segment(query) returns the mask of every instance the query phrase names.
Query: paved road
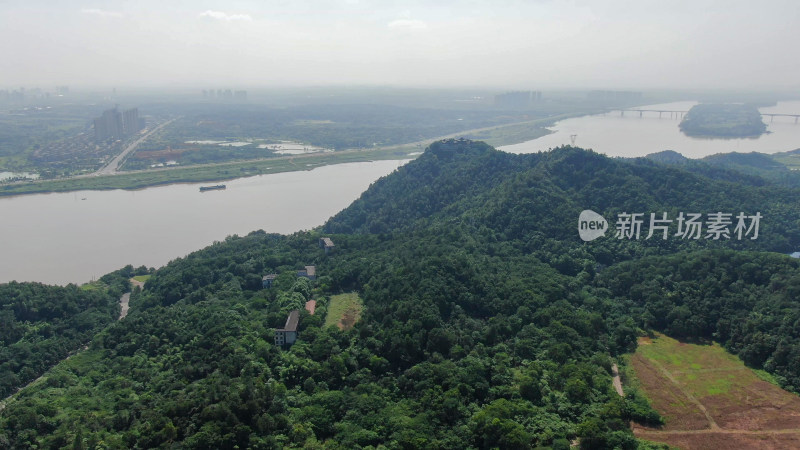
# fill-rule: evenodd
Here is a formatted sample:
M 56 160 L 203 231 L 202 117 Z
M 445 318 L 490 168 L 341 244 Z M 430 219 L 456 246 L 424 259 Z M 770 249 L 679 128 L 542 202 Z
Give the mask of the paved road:
M 108 164 L 92 174 L 93 176 L 108 175 L 116 173 L 120 164 L 128 154 L 135 150 L 140 144 L 154 133 L 160 130 L 178 119 L 172 119 L 159 125 L 146 133 L 130 144 L 118 155 L 114 158 Z

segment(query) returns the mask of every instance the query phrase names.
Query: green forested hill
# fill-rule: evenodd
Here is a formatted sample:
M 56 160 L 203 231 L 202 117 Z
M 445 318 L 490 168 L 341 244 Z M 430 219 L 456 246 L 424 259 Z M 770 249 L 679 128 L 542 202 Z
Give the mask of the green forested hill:
M 72 284 L 65 287 L 26 282 L 22 283 L 15 282 L 0 284 L 0 400 L 4 399 L 16 390 L 36 378 L 65 357 L 87 343 L 97 333 L 119 316 L 119 296 L 129 288 L 124 269 L 105 275 L 97 283 L 81 288 Z
M 151 448 L 565 448 L 577 437 L 584 448 L 650 448 L 632 436 L 627 421 L 655 424 L 661 420 L 634 388 L 621 399 L 611 387 L 611 364 L 618 355 L 634 350 L 638 333 L 654 329 L 693 339 L 717 339 L 750 364 L 776 373 L 788 388 L 800 391 L 800 381 L 792 376 L 800 363 L 796 332 L 798 263 L 787 256 L 764 252 L 799 248 L 797 191 L 768 184 L 757 186 L 720 180 L 651 162 L 615 160 L 579 149 L 565 148 L 534 155 L 508 155 L 476 142 L 453 140 L 434 144 L 421 157 L 374 184 L 357 202 L 330 220 L 323 229 L 284 236 L 254 232 L 244 237 L 231 237 L 160 268 L 132 298 L 130 314 L 95 337 L 89 350 L 56 367 L 46 379 L 23 391 L 0 415 L 0 447 Z M 763 214 L 759 240 L 616 239 L 612 234 L 586 244 L 577 237 L 578 213 L 588 207 L 605 216 L 612 227 L 619 212 L 743 212 Z M 363 315 L 353 329 L 323 328 L 327 299 L 334 294 L 356 291 L 364 301 Z M 283 326 L 288 311 L 313 298 L 318 301 L 316 315 L 300 314 L 300 340 L 288 350 L 274 347 L 272 330 Z M 297 277 L 295 271 L 316 264 L 318 278 L 313 284 Z M 328 256 L 316 245 L 320 236 L 331 237 L 337 246 Z M 262 274 L 280 273 L 272 289 L 261 289 Z
M 416 160 L 403 167 L 397 176 L 391 176 L 380 179 L 355 202 L 349 207 L 331 219 L 325 226 L 325 231 L 340 233 L 380 233 L 410 229 L 418 220 L 431 218 L 446 207 L 464 199 L 469 199 L 494 188 L 515 175 L 535 167 L 541 159 L 541 155 L 517 155 L 498 151 L 482 142 L 449 140 L 434 143 Z
M 748 153 L 739 153 L 735 152 L 711 155 L 698 160 L 686 158 L 674 151 L 664 151 L 648 155 L 644 158 L 661 163 L 679 165 L 681 169 L 695 173 L 705 177 L 742 184 L 756 186 L 763 186 L 769 184 L 796 188 L 800 186 L 800 173 L 786 165 L 794 163 L 795 152 L 788 152 L 776 154 L 767 154 L 754 152 Z
M 789 252 L 800 246 L 800 202 L 795 201 L 800 190 L 773 184 L 757 177 L 731 172 L 722 179 L 640 159 L 633 160 L 613 159 L 585 150 L 567 147 L 540 154 L 514 155 L 495 150 L 485 144 L 451 140 L 433 144 L 425 154 L 403 168 L 398 175 L 383 178 L 349 207 L 330 219 L 324 228 L 330 232 L 382 233 L 449 224 L 464 226 L 482 235 L 489 233 L 496 239 L 517 243 L 529 243 L 529 251 L 540 248 L 542 240 L 595 252 L 613 251 L 616 260 L 625 259 L 629 251 L 671 251 L 681 248 L 715 245 L 710 241 L 687 242 L 679 239 L 640 241 L 633 248 L 619 249 L 619 242 L 608 240 L 583 247 L 576 232 L 578 214 L 585 209 L 592 209 L 609 219 L 622 212 L 649 214 L 667 212 L 670 218 L 676 218 L 679 212 L 705 214 L 719 211 L 732 213 L 763 214 L 763 231 L 757 240 L 725 241 L 723 247 Z

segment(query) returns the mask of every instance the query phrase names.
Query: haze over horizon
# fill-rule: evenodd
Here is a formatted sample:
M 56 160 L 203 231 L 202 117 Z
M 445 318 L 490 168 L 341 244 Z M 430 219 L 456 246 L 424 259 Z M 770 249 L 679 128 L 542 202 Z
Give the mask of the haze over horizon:
M 507 86 L 536 89 L 576 88 L 759 89 L 791 89 L 799 87 L 800 60 L 793 56 L 800 33 L 800 13 L 794 1 L 772 0 L 761 2 L 708 0 L 671 2 L 614 0 L 599 2 L 575 0 L 438 2 L 432 6 L 420 1 L 387 2 L 317 0 L 308 2 L 209 1 L 185 2 L 67 1 L 56 3 L 39 0 L 9 0 L 0 5 L 0 88 L 39 85 L 215 86 L 220 83 L 243 86 L 293 85 Z

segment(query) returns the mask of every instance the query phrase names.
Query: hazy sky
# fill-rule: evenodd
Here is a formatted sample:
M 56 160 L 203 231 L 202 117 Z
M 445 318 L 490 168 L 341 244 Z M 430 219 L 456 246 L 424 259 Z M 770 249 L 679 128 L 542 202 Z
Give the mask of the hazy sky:
M 489 86 L 519 88 L 787 88 L 800 87 L 800 5 L 797 0 L 674 0 L 402 1 L 338 0 L 294 1 L 194 1 L 0 0 L 0 87 L 72 85 L 131 85 L 240 86 L 360 84 L 438 86 Z

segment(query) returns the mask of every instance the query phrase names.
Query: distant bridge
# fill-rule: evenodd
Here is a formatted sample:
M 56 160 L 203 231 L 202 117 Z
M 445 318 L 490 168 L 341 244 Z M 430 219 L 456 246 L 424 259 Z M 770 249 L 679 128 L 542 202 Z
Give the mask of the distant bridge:
M 643 113 L 647 112 L 658 113 L 660 118 L 662 118 L 664 114 L 669 113 L 671 118 L 682 118 L 684 114 L 688 112 L 683 110 L 669 110 L 647 109 L 624 109 L 620 111 L 620 115 L 624 116 L 626 112 L 639 112 L 639 117 L 643 117 Z
M 683 110 L 670 110 L 648 109 L 621 109 L 619 115 L 624 117 L 626 112 L 633 113 L 639 113 L 639 117 L 643 117 L 643 113 L 658 113 L 660 119 L 665 114 L 669 114 L 671 118 L 681 118 L 689 111 Z M 800 118 L 800 114 L 770 113 L 759 113 L 764 117 L 770 117 L 770 123 L 773 123 L 775 117 L 794 117 L 794 123 L 797 124 Z
M 761 113 L 762 116 L 769 116 L 770 118 L 770 123 L 772 123 L 774 119 L 774 117 L 778 116 L 779 117 L 793 117 L 794 119 L 794 123 L 797 124 L 798 122 L 798 118 L 800 118 L 800 114 L 790 114 L 768 113 Z

